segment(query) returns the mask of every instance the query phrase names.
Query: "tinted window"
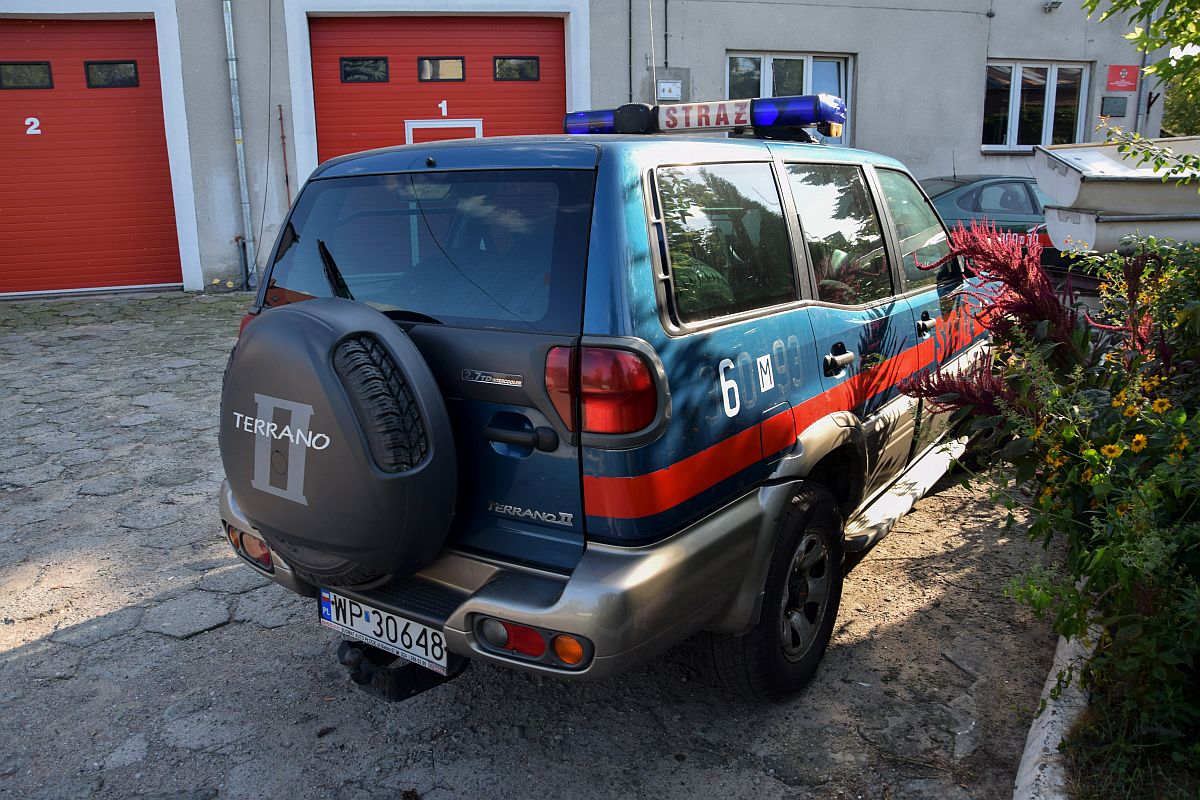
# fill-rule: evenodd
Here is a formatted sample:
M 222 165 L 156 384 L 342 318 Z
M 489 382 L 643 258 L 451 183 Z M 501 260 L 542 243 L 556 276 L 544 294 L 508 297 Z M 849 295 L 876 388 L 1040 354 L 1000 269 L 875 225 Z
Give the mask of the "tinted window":
M 336 294 L 331 286 L 344 284 L 346 294 L 384 311 L 416 312 L 442 321 L 470 326 L 578 334 L 581 325 L 582 295 L 594 172 L 550 169 L 407 174 L 316 180 L 305 189 L 283 233 L 265 297 L 269 305 Z
M 10 62 L 0 64 L 0 89 L 46 89 L 53 88 L 51 69 L 49 62 Z
M 948 238 L 939 218 L 921 193 L 914 181 L 905 174 L 893 170 L 879 169 L 877 174 L 900 241 L 904 272 L 910 289 L 933 284 L 938 280 L 938 270 L 922 270 L 917 267 L 917 262 L 928 265 L 941 259 L 950 253 Z
M 389 66 L 387 57 L 342 57 L 340 61 L 341 83 L 389 82 Z
M 85 62 L 86 81 L 89 88 L 124 88 L 137 87 L 139 83 L 136 61 L 110 61 L 106 62 Z
M 893 295 L 892 280 L 879 219 L 860 167 L 846 165 L 788 164 L 788 175 L 817 284 L 817 299 L 850 306 L 872 302 Z
M 797 298 L 785 222 L 771 166 L 765 162 L 660 168 L 657 174 L 670 258 L 675 304 L 679 321 L 692 322 L 786 302 Z
M 459 57 L 423 57 L 418 59 L 418 80 L 423 82 L 440 81 L 465 81 L 464 59 Z
M 978 209 L 981 213 L 988 214 L 1011 215 L 1011 214 L 1028 215 L 1036 214 L 1029 196 L 1023 184 L 1014 182 L 992 184 L 982 187 L 979 194 Z
M 920 184 L 931 198 L 935 198 L 942 194 L 949 192 L 963 185 L 963 181 L 941 178 L 921 179 Z
M 540 62 L 538 57 L 494 57 L 494 79 L 509 81 L 538 81 L 540 77 Z

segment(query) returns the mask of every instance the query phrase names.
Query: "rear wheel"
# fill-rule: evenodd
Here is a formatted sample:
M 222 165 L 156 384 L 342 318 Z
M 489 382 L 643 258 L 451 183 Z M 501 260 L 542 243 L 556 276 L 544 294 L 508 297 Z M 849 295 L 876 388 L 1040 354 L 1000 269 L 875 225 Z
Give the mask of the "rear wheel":
M 835 499 L 824 487 L 814 484 L 801 486 L 779 519 L 776 543 L 768 573 L 759 621 L 748 633 L 738 636 L 710 635 L 716 674 L 725 687 L 759 699 L 780 699 L 796 692 L 810 680 L 829 642 L 836 619 L 842 589 L 844 569 L 842 522 Z

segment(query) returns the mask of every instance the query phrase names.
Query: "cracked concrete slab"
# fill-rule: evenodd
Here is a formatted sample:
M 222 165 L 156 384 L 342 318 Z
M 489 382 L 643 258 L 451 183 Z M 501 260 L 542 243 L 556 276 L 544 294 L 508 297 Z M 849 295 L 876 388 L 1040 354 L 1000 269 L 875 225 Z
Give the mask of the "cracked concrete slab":
M 227 624 L 231 617 L 228 601 L 222 596 L 202 591 L 191 591 L 148 609 L 143 618 L 143 629 L 150 632 L 159 633 L 179 639 L 185 639 Z

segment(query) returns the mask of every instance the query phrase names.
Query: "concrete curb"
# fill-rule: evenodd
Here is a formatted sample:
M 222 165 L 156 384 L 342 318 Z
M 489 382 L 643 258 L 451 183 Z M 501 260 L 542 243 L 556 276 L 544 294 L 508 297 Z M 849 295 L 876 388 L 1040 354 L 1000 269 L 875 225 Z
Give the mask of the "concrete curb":
M 1088 705 L 1088 695 L 1078 687 L 1078 672 L 1056 701 L 1050 697 L 1051 690 L 1056 686 L 1058 673 L 1073 664 L 1078 668 L 1091 653 L 1083 640 L 1076 638 L 1070 640 L 1060 637 L 1055 653 L 1054 660 L 1041 694 L 1044 708 L 1035 718 L 1028 735 L 1015 782 L 1013 800 L 1068 800 L 1065 764 L 1057 746 Z

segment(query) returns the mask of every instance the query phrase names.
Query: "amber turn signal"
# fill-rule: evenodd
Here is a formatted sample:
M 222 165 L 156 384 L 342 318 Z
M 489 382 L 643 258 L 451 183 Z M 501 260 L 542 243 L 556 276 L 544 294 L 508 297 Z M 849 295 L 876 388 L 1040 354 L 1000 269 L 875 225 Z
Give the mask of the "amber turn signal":
M 574 637 L 563 633 L 554 637 L 552 644 L 555 655 L 564 663 L 571 666 L 580 664 L 584 657 L 584 650 L 582 644 Z

